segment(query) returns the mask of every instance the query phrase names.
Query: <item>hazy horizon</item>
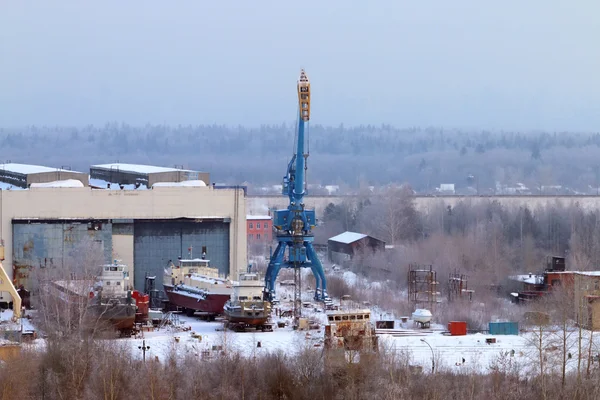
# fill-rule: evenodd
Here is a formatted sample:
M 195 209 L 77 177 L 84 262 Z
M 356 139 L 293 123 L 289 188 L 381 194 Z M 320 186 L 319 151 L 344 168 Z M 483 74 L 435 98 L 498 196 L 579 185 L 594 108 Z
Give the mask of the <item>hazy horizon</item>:
M 254 126 L 294 121 L 296 107 L 295 84 L 300 68 L 305 68 L 313 85 L 312 123 L 333 126 L 363 124 L 477 129 L 597 131 L 600 127 L 600 58 L 594 42 L 600 35 L 600 25 L 596 22 L 600 4 L 586 0 L 573 4 L 556 1 L 504 2 L 500 5 L 461 0 L 450 3 L 432 1 L 427 4 L 386 0 L 373 3 L 334 0 L 326 2 L 307 1 L 300 4 L 265 1 L 225 5 L 198 1 L 160 2 L 156 1 L 102 2 L 91 4 L 65 0 L 43 3 L 22 0 L 0 4 L 0 126 L 45 125 L 102 125 L 113 120 L 133 125 L 156 124 L 218 124 Z

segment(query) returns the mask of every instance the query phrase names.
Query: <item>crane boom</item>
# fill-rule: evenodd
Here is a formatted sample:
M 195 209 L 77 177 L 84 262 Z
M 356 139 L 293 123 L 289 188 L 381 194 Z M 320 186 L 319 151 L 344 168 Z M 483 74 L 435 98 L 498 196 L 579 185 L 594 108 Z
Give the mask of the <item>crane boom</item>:
M 296 157 L 295 156 L 296 167 L 295 172 L 296 172 L 294 192 L 294 197 L 297 202 L 301 202 L 303 200 L 304 192 L 304 170 L 306 161 L 304 157 L 304 126 L 310 119 L 310 83 L 304 70 L 302 70 L 297 86 L 299 106 L 300 113 L 298 135 Z
M 13 302 L 13 320 L 18 320 L 21 316 L 21 298 L 16 289 L 12 283 L 3 267 L 0 261 L 0 292 L 8 292 L 12 296 Z
M 310 83 L 305 71 L 302 69 L 297 83 L 298 105 L 299 112 L 297 145 L 294 153 L 288 165 L 287 172 L 283 179 L 282 194 L 289 196 L 289 205 L 287 209 L 274 211 L 273 227 L 277 230 L 278 246 L 271 256 L 265 277 L 265 297 L 269 300 L 274 300 L 275 294 L 275 281 L 281 268 L 311 268 L 316 281 L 315 300 L 322 301 L 329 301 L 326 288 L 326 280 L 322 265 L 312 244 L 314 237 L 311 230 L 316 224 L 316 218 L 315 211 L 305 209 L 304 200 L 305 192 L 305 171 L 307 154 L 304 153 L 305 133 L 305 127 L 310 119 L 310 102 L 311 98 Z M 284 260 L 285 249 L 288 249 L 288 258 Z

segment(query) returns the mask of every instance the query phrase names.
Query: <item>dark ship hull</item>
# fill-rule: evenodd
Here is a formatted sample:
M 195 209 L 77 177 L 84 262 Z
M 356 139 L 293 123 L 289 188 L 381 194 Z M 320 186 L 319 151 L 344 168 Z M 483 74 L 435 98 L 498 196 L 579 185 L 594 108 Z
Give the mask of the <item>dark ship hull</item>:
M 105 322 L 113 326 L 115 330 L 124 331 L 131 330 L 134 328 L 136 312 L 136 306 L 134 302 L 133 304 L 92 304 L 87 308 L 88 318 L 99 321 Z
M 267 323 L 270 317 L 270 313 L 268 304 L 259 303 L 245 304 L 236 302 L 236 303 L 228 302 L 224 307 L 224 315 L 229 323 L 243 323 L 252 326 L 259 326 Z M 252 304 L 256 305 L 258 309 L 252 309 Z
M 59 281 L 50 282 L 50 286 L 45 289 L 48 294 L 52 295 L 54 299 L 64 303 L 66 309 L 76 310 L 85 304 L 85 309 L 82 319 L 90 329 L 95 329 L 101 326 L 107 328 L 111 327 L 122 332 L 129 332 L 134 328 L 136 311 L 137 309 L 135 302 L 125 298 L 110 298 L 88 297 L 83 294 L 81 290 L 75 290 L 67 283 Z
M 230 298 L 230 294 L 221 294 L 207 293 L 202 295 L 190 292 L 183 289 L 177 289 L 171 285 L 164 285 L 164 289 L 170 303 L 173 305 L 192 311 L 192 312 L 197 311 L 214 315 L 219 315 L 223 313 L 224 305 Z

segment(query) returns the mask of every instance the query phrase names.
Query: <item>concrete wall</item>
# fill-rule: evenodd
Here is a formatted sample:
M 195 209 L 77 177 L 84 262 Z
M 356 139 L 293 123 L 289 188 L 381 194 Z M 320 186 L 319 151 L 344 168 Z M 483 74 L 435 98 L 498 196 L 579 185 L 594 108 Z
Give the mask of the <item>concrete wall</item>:
M 510 208 L 517 208 L 521 206 L 526 206 L 533 211 L 537 208 L 557 204 L 561 204 L 565 206 L 578 205 L 585 210 L 595 210 L 600 209 L 600 196 L 526 196 L 521 196 L 415 196 L 415 206 L 419 211 L 427 213 L 438 207 L 444 207 L 448 205 L 453 207 L 460 202 L 472 205 L 481 204 L 486 204 L 492 201 L 497 201 L 504 206 Z M 286 196 L 272 195 L 252 195 L 247 197 L 247 211 L 249 215 L 265 215 L 270 208 L 287 208 L 289 200 Z M 308 208 L 315 208 L 318 218 L 322 217 L 324 209 L 330 203 L 339 204 L 345 201 L 352 203 L 358 198 L 354 196 L 312 196 L 308 195 L 304 200 Z
M 210 178 L 209 173 L 203 172 L 177 171 L 168 172 L 152 173 L 148 174 L 148 186 L 151 187 L 154 183 L 159 182 L 179 182 L 191 180 L 202 180 L 207 186 L 210 185 Z
M 247 266 L 246 208 L 243 189 L 213 189 L 209 186 L 198 188 L 174 187 L 165 187 L 141 191 L 116 191 L 85 188 L 36 188 L 28 190 L 10 191 L 0 191 L 0 240 L 4 240 L 5 256 L 5 268 L 12 279 L 12 253 L 13 243 L 11 222 L 13 218 L 43 219 L 76 218 L 121 219 L 165 219 L 185 217 L 199 219 L 211 217 L 226 218 L 231 219 L 229 258 L 229 268 L 231 276 L 237 276 L 238 271 L 245 271 Z
M 134 237 L 132 228 L 129 232 L 125 231 L 115 231 L 113 228 L 112 241 L 112 253 L 113 259 L 120 260 L 120 262 L 130 267 L 130 281 L 131 283 L 135 282 L 134 253 Z
M 88 174 L 72 171 L 53 171 L 51 172 L 47 172 L 31 174 L 27 174 L 27 185 L 34 183 L 45 183 L 50 182 L 70 179 L 79 180 L 85 186 L 89 186 L 89 178 Z

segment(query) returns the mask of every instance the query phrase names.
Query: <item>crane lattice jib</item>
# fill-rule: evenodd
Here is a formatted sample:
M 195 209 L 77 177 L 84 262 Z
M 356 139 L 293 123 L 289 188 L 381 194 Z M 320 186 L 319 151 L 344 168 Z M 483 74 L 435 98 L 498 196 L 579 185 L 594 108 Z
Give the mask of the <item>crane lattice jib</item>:
M 310 120 L 310 83 L 306 74 L 304 70 L 302 70 L 297 86 L 298 90 L 299 107 L 300 111 L 300 117 L 302 121 L 307 122 Z
M 305 179 L 306 155 L 304 151 L 305 138 L 304 140 L 305 128 L 310 119 L 310 82 L 304 70 L 302 70 L 297 85 L 299 114 L 297 138 L 295 151 L 288 165 L 287 172 L 283 179 L 282 194 L 287 195 L 290 202 L 288 208 L 283 210 L 276 210 L 273 217 L 273 225 L 277 232 L 278 245 L 271 257 L 265 277 L 265 297 L 272 301 L 275 296 L 275 281 L 281 268 L 310 268 L 314 274 L 316 283 L 315 300 L 328 300 L 324 270 L 312 244 L 314 237 L 311 230 L 316 224 L 316 218 L 315 211 L 305 209 L 303 200 L 305 193 Z M 284 260 L 286 249 L 288 250 L 288 258 Z

